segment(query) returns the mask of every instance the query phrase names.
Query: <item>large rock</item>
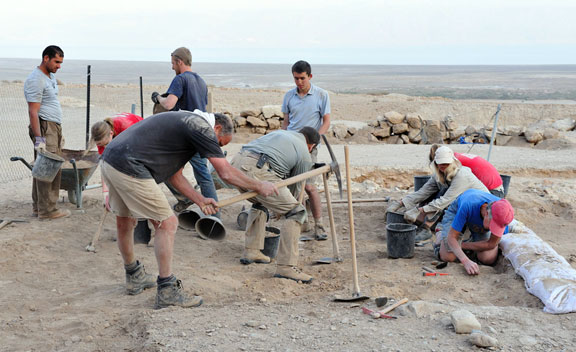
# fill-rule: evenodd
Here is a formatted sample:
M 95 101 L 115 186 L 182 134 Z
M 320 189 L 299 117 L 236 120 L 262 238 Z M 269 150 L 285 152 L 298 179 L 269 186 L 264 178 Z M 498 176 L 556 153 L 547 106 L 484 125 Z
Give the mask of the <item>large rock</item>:
M 422 136 L 422 142 L 425 144 L 432 144 L 436 143 L 438 144 L 442 144 L 444 139 L 444 135 L 443 132 L 438 125 L 439 124 L 429 124 L 431 125 L 426 124 L 423 128 L 421 138 Z
M 247 123 L 247 119 L 245 117 L 239 116 L 234 118 L 234 123 L 236 127 L 242 127 L 246 125 Z
M 552 129 L 553 128 L 560 131 L 569 131 L 574 129 L 576 125 L 576 121 L 574 119 L 570 118 L 566 118 L 564 119 L 555 121 L 552 125 Z
M 409 126 L 412 128 L 420 129 L 422 126 L 422 121 L 421 116 L 415 113 L 408 113 L 406 116 L 406 120 Z
M 411 143 L 417 143 L 421 142 L 422 138 L 421 135 L 421 131 L 420 129 L 410 128 L 408 132 L 408 137 Z
M 537 143 L 543 140 L 544 139 L 542 131 L 538 128 L 532 127 L 530 128 L 529 128 L 525 131 L 524 135 L 527 141 L 531 143 Z
M 465 134 L 467 135 L 471 135 L 477 132 L 477 129 L 473 126 L 467 126 L 465 129 Z
M 551 139 L 558 138 L 560 134 L 559 130 L 558 130 L 554 128 L 546 128 L 543 132 L 542 134 L 544 139 Z
M 449 116 L 445 116 L 444 120 L 444 124 L 447 130 L 451 131 L 455 130 L 458 126 L 457 122 L 454 120 L 452 116 L 448 115 Z
M 408 124 L 406 123 L 397 123 L 399 124 L 395 124 L 392 126 L 392 130 L 393 134 L 401 134 L 407 132 L 408 132 Z
M 281 110 L 281 105 L 266 105 L 262 107 L 262 112 L 265 118 L 270 118 L 275 116 L 279 117 L 283 117 L 282 108 Z
M 333 132 L 335 137 L 339 139 L 343 139 L 347 137 L 348 135 L 348 128 L 344 125 L 334 125 L 332 126 L 332 130 Z
M 401 114 L 395 111 L 390 111 L 386 113 L 385 112 L 384 116 L 390 123 L 395 124 L 402 123 L 404 120 L 404 115 Z
M 407 316 L 411 316 L 419 318 L 433 316 L 441 313 L 445 313 L 444 309 L 447 308 L 441 304 L 424 301 L 411 301 L 404 305 L 397 308 L 396 310 L 400 315 Z
M 391 133 L 391 128 L 388 126 L 387 126 L 383 128 L 376 128 L 372 133 L 375 137 L 384 138 L 389 137 Z
M 403 144 L 410 144 L 410 142 L 408 136 L 405 134 L 400 134 L 400 138 L 403 142 Z
M 274 118 L 267 119 L 268 127 L 269 130 L 275 130 L 280 129 L 281 125 L 281 122 L 278 117 L 274 117 Z
M 264 127 L 256 127 L 253 129 L 253 133 L 260 134 L 266 134 L 267 129 Z
M 261 110 L 245 110 L 241 112 L 240 111 L 240 116 L 243 117 L 254 116 L 258 116 L 261 112 Z
M 247 119 L 248 124 L 249 124 L 254 127 L 268 127 L 268 123 L 257 117 L 253 116 L 248 116 Z
M 461 334 L 470 334 L 474 330 L 481 330 L 481 325 L 476 318 L 471 312 L 461 309 L 463 310 L 457 310 L 451 313 L 451 320 L 454 327 L 456 333 Z

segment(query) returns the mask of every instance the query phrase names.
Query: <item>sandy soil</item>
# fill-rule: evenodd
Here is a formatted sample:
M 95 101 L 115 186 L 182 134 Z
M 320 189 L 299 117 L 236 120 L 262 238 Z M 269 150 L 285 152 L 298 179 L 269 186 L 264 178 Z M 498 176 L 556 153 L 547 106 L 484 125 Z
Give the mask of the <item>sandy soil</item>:
M 480 276 L 469 278 L 459 264 L 451 264 L 444 270 L 449 276 L 423 278 L 421 266 L 431 266 L 434 260 L 430 244 L 415 249 L 415 256 L 410 259 L 391 259 L 387 257 L 384 214 L 387 203 L 367 203 L 354 205 L 360 291 L 373 299 L 357 304 L 332 302 L 335 294 L 350 296 L 353 292 L 347 205 L 334 205 L 337 236 L 343 263 L 313 267 L 314 259 L 333 255 L 330 241 L 301 243 L 301 266 L 316 279 L 310 286 L 273 278 L 274 265 L 240 265 L 244 234 L 236 228 L 236 217 L 243 204 L 238 204 L 223 209 L 223 221 L 227 229 L 227 238 L 221 242 L 201 240 L 193 231 L 177 230 L 173 269 L 188 291 L 203 295 L 205 302 L 200 308 L 152 310 L 155 290 L 149 290 L 137 296 L 124 295 L 122 262 L 115 241 L 115 220 L 107 216 L 96 254 L 85 251 L 103 214 L 100 189 L 84 191 L 83 212 L 68 202 L 66 191 L 61 191 L 62 207 L 73 211 L 72 217 L 55 221 L 41 221 L 31 217 L 30 178 L 0 185 L 0 218 L 25 219 L 24 223 L 13 223 L 0 230 L 0 251 L 2 299 L 0 303 L 0 351 L 324 351 L 466 351 L 474 349 L 467 341 L 467 336 L 455 334 L 449 318 L 451 311 L 462 308 L 470 310 L 482 324 L 482 330 L 499 340 L 501 351 L 553 351 L 570 350 L 574 344 L 574 314 L 554 315 L 543 313 L 540 300 L 527 293 L 523 281 L 505 259 L 495 267 L 482 267 Z M 574 149 L 551 150 L 499 147 L 492 151 L 492 161 L 501 172 L 512 176 L 509 198 L 516 210 L 517 218 L 531 228 L 576 268 L 576 244 L 573 240 L 573 229 L 576 225 L 576 161 L 573 157 Z M 366 145 L 350 145 L 354 198 L 400 197 L 411 189 L 414 175 L 425 174 L 428 146 Z M 405 307 L 392 312 L 397 320 L 375 319 L 361 313 L 361 305 L 376 309 L 373 298 L 381 296 L 394 300 L 408 298 L 418 314 Z M 152 246 L 136 245 L 137 255 L 151 273 L 158 273 Z M 248 106 L 235 102 L 235 111 L 271 102 L 260 98 L 259 91 L 253 91 Z M 471 152 L 487 157 L 487 146 L 475 146 Z M 338 160 L 344 165 L 343 146 L 334 144 Z M 338 198 L 335 180 L 331 179 L 330 190 L 334 200 Z M 231 157 L 241 146 L 234 143 L 226 148 Z M 237 194 L 232 190 L 222 190 L 219 197 L 226 198 Z M 90 184 L 99 182 L 98 171 L 90 180 Z M 466 151 L 468 146 L 453 146 L 456 151 Z M 367 96 L 356 96 L 358 107 Z M 319 157 L 329 158 L 323 148 Z

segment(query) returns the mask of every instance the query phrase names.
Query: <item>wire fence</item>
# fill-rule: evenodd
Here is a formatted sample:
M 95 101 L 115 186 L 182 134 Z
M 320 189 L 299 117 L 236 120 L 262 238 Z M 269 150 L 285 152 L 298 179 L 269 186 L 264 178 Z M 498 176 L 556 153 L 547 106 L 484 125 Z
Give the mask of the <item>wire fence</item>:
M 21 162 L 11 162 L 10 157 L 16 156 L 21 157 L 30 162 L 33 162 L 33 145 L 28 132 L 29 121 L 27 104 L 23 92 L 24 76 L 22 81 L 0 81 L 0 182 L 8 182 L 30 177 L 30 171 Z M 134 80 L 123 84 L 90 84 L 90 126 L 95 122 L 122 112 L 131 112 L 133 108 L 135 114 L 140 115 L 143 107 L 140 102 L 140 78 L 134 76 Z M 63 112 L 62 130 L 65 141 L 64 149 L 84 150 L 86 145 L 87 117 L 87 84 L 59 84 L 59 99 Z M 152 102 L 148 99 L 144 99 L 144 116 L 152 115 Z M 150 86 L 144 88 L 143 96 L 148 97 L 158 87 Z M 86 73 L 73 80 L 77 82 L 86 81 Z

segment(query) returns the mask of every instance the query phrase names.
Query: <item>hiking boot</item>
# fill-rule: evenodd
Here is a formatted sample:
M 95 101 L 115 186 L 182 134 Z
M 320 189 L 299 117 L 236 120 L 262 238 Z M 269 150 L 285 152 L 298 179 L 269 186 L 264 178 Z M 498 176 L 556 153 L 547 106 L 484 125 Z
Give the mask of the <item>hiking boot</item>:
M 322 241 L 327 240 L 328 236 L 327 237 L 326 231 L 323 225 L 321 224 L 316 224 L 315 227 L 315 233 L 314 231 L 315 239 L 318 241 Z
M 294 266 L 286 265 L 277 265 L 276 272 L 274 275 L 275 278 L 280 278 L 289 279 L 300 282 L 305 283 L 310 283 L 313 279 L 313 277 L 309 275 L 304 273 L 298 268 Z
M 271 260 L 268 256 L 264 255 L 260 250 L 254 249 L 245 249 L 243 256 L 240 260 L 241 264 L 247 265 L 253 263 L 265 264 L 269 264 Z
M 431 238 L 432 237 L 432 233 L 430 230 L 430 229 L 425 228 L 421 228 L 417 233 L 415 237 L 415 242 L 419 242 L 427 240 Z
M 185 308 L 196 307 L 200 306 L 203 302 L 202 297 L 193 295 L 193 296 L 187 295 L 183 290 L 182 282 L 174 277 L 173 279 L 166 283 L 160 284 L 157 289 L 157 293 L 155 301 L 155 309 L 159 309 L 171 306 L 177 306 Z
M 71 212 L 69 210 L 65 209 L 63 210 L 59 209 L 45 215 L 38 215 L 39 219 L 45 220 L 49 220 L 61 218 L 70 216 L 71 214 Z
M 143 264 L 139 263 L 135 272 L 131 274 L 126 273 L 126 289 L 128 295 L 136 295 L 140 293 L 145 289 L 155 287 L 156 285 L 156 280 L 154 276 L 146 273 Z

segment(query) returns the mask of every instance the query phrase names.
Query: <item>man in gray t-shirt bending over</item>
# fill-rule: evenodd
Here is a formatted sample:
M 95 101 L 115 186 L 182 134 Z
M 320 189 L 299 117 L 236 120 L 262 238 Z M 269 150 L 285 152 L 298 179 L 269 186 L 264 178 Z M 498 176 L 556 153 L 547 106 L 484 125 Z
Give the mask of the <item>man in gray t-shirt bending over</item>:
M 296 183 L 289 188 L 285 187 L 279 188 L 277 195 L 265 196 L 259 195 L 253 198 L 249 199 L 253 204 L 248 217 L 245 244 L 245 250 L 241 260 L 242 264 L 260 263 L 269 264 L 271 259 L 260 251 L 264 248 L 266 217 L 267 219 L 267 209 L 286 218 L 281 231 L 276 270 L 274 277 L 290 279 L 301 282 L 308 283 L 312 281 L 312 277 L 302 272 L 297 268 L 298 260 L 298 242 L 302 224 L 307 216 L 305 207 L 293 196 L 298 193 L 302 183 Z M 232 165 L 237 168 L 246 175 L 259 180 L 275 182 L 301 174 L 310 170 L 313 165 L 310 153 L 319 141 L 320 136 L 314 128 L 305 127 L 298 132 L 279 130 L 261 137 L 244 146 L 240 152 L 232 161 Z M 240 188 L 241 192 L 247 190 Z

